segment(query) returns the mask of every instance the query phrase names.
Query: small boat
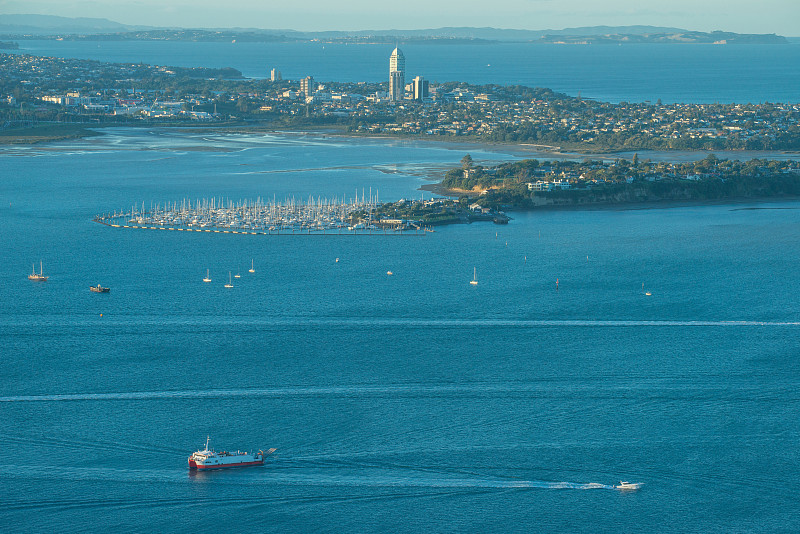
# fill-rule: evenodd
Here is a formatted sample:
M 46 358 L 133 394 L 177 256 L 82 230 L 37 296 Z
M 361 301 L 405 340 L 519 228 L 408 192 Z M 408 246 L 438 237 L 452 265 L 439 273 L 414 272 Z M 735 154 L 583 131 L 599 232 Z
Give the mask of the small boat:
M 210 277 L 209 269 L 207 269 L 207 273 L 206 277 L 203 278 L 203 282 L 210 282 L 212 281 Z
M 234 287 L 232 283 L 231 277 L 231 273 L 229 270 L 229 282 L 223 286 L 226 288 L 232 288 Z
M 251 260 L 251 268 L 249 270 L 250 273 L 254 273 L 255 272 L 254 267 L 254 263 L 252 259 Z
M 40 272 L 37 274 L 35 270 L 35 263 L 32 269 L 32 274 L 28 275 L 28 279 L 32 281 L 41 281 L 39 282 L 47 281 L 48 277 L 43 275 L 42 263 L 40 260 Z
M 646 292 L 645 293 L 646 296 L 650 296 L 653 294 L 649 291 L 648 291 Z
M 470 285 L 478 285 L 478 283 L 476 275 L 476 269 L 474 266 L 473 274 L 473 278 L 470 282 Z
M 632 483 L 625 481 L 620 481 L 619 484 L 614 486 L 614 490 L 615 489 L 622 491 L 634 491 L 640 489 L 643 483 Z
M 385 273 L 389 276 L 392 276 L 393 274 L 393 272 L 391 271 L 387 271 L 387 273 Z
M 234 275 L 234 278 L 241 278 L 241 276 L 238 272 L 237 275 Z
M 104 287 L 99 284 L 96 286 L 90 286 L 90 291 L 98 293 L 107 293 L 110 291 L 110 287 Z
M 191 470 L 200 470 L 217 469 L 238 467 L 259 466 L 263 466 L 265 456 L 273 453 L 277 449 L 273 448 L 266 451 L 259 450 L 257 453 L 251 453 L 238 451 L 234 452 L 226 452 L 228 451 L 217 452 L 209 448 L 210 437 L 207 437 L 207 441 L 203 450 L 194 452 L 188 459 L 188 465 Z

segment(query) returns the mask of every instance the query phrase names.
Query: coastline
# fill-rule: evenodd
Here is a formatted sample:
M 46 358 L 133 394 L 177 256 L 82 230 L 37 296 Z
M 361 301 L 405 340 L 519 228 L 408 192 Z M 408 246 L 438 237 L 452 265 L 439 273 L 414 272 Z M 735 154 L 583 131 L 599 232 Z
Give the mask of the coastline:
M 724 159 L 800 159 L 800 151 L 776 150 L 767 151 L 739 150 L 632 150 L 628 149 L 616 151 L 573 150 L 561 146 L 543 145 L 525 143 L 515 144 L 468 138 L 464 139 L 396 136 L 375 134 L 356 135 L 351 133 L 337 133 L 320 129 L 310 129 L 308 130 L 275 130 L 276 133 L 317 133 L 324 136 L 358 139 L 378 139 L 440 144 L 467 151 L 471 148 L 484 148 L 488 152 L 499 152 L 524 158 L 574 160 L 594 159 L 612 161 L 616 159 L 631 159 L 635 153 L 641 159 L 649 159 L 657 161 L 696 161 L 712 154 Z
M 781 202 L 800 202 L 800 196 L 778 196 L 776 197 L 734 197 L 718 199 L 700 200 L 673 200 L 669 199 L 657 200 L 647 200 L 639 202 L 597 202 L 573 204 L 550 204 L 538 205 L 530 208 L 508 207 L 503 211 L 523 213 L 527 212 L 550 211 L 576 211 L 609 210 L 619 211 L 638 210 L 665 209 L 695 206 L 718 206 L 743 204 Z M 466 194 L 463 190 L 443 188 L 440 183 L 423 184 L 419 189 L 441 196 L 456 199 Z M 473 194 L 472 199 L 477 200 L 481 196 Z
M 541 211 L 580 211 L 603 210 L 623 211 L 636 210 L 667 209 L 694 206 L 734 206 L 740 204 L 763 204 L 773 202 L 800 202 L 800 196 L 776 196 L 774 197 L 736 197 L 701 200 L 674 200 L 670 199 L 656 200 L 644 200 L 640 202 L 589 202 L 577 204 L 543 204 L 529 208 L 513 207 L 502 208 L 506 212 L 527 213 Z M 467 192 L 459 189 L 448 189 L 439 183 L 423 184 L 419 189 L 437 195 L 453 199 L 466 195 L 476 201 L 481 198 L 472 191 Z
M 43 125 L 39 124 L 15 129 L 0 129 L 0 146 L 7 145 L 28 145 L 60 141 L 71 139 L 83 139 L 102 135 L 102 133 L 95 130 L 99 126 L 74 123 L 50 123 Z
M 0 130 L 0 145 L 47 143 L 67 139 L 78 139 L 103 135 L 103 130 L 117 128 L 160 129 L 175 129 L 195 132 L 240 133 L 265 133 L 290 136 L 315 135 L 321 138 L 337 138 L 370 141 L 392 141 L 422 145 L 435 144 L 454 150 L 461 150 L 465 153 L 476 150 L 505 154 L 526 159 L 580 160 L 591 159 L 610 161 L 617 159 L 631 159 L 635 153 L 641 159 L 670 162 L 695 161 L 712 154 L 724 159 L 746 160 L 755 158 L 785 160 L 800 160 L 800 152 L 787 151 L 721 150 L 716 151 L 700 150 L 633 150 L 607 151 L 573 150 L 558 146 L 523 143 L 518 144 L 497 142 L 468 138 L 463 139 L 402 136 L 379 134 L 356 134 L 345 132 L 339 127 L 316 127 L 287 129 L 266 125 L 228 123 L 211 125 L 198 123 L 160 124 L 97 124 L 51 123 L 44 127 L 37 126 L 16 130 Z M 478 163 L 494 163 L 502 160 L 478 159 Z M 42 131 L 50 128 L 56 131 L 48 133 Z
M 792 197 L 756 197 L 750 198 L 734 197 L 727 199 L 701 200 L 692 201 L 688 200 L 670 200 L 617 203 L 600 203 L 569 205 L 548 205 L 540 206 L 530 209 L 511 209 L 507 211 L 523 213 L 541 211 L 637 211 L 704 206 L 732 206 L 751 204 L 763 204 L 779 202 L 800 202 L 800 196 Z M 796 207 L 788 208 L 749 208 L 752 209 L 800 209 L 800 204 Z M 747 208 L 734 208 L 738 210 Z

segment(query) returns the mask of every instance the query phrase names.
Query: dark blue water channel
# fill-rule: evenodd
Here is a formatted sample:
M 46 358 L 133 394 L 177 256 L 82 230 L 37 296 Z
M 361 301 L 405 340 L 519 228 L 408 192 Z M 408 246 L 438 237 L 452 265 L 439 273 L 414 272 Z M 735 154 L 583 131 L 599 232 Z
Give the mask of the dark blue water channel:
M 0 151 L 0 356 L 0 450 L 0 529 L 6 531 L 441 531 L 792 531 L 797 527 L 800 354 L 800 202 L 780 202 L 516 213 L 508 226 L 481 224 L 442 227 L 424 236 L 247 236 L 113 229 L 90 221 L 99 212 L 145 203 L 217 196 L 242 199 L 345 195 L 371 185 L 387 200 L 415 196 L 431 170 L 457 163 L 464 151 L 434 144 L 333 140 L 307 136 L 244 136 L 121 130 L 97 139 Z M 191 475 L 185 457 L 202 446 L 207 434 L 218 449 L 278 448 L 266 467 Z M 24 278 L 41 258 L 50 281 L 36 284 Z M 623 493 L 610 488 L 621 479 L 645 484 L 639 492 Z M 507 160 L 509 154 L 471 151 L 481 159 Z M 232 289 L 222 288 L 229 271 L 242 273 Z M 89 293 L 88 285 L 110 285 L 109 294 Z M 479 285 L 468 285 L 475 267 Z M 207 268 L 213 283 L 201 282 Z

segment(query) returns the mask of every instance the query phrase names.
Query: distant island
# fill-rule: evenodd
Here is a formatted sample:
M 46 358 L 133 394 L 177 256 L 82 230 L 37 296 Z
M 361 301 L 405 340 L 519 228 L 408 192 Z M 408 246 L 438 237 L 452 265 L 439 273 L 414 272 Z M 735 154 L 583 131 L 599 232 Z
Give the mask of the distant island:
M 159 29 L 109 33 L 60 35 L 48 38 L 70 41 L 177 41 L 210 42 L 298 42 L 313 41 L 327 43 L 378 44 L 404 44 L 415 43 L 438 44 L 489 44 L 501 42 L 515 42 L 465 36 L 437 35 L 433 29 L 431 35 L 407 35 L 403 33 L 384 35 L 354 33 L 349 35 L 330 34 L 331 32 L 305 34 L 298 32 L 275 33 L 260 31 L 182 29 Z M 708 33 L 702 32 L 679 31 L 672 33 L 646 33 L 640 34 L 620 33 L 596 35 L 576 35 L 546 34 L 537 39 L 522 41 L 534 44 L 639 44 L 646 43 L 669 44 L 789 44 L 785 37 L 774 34 L 740 34 L 720 31 Z M 25 35 L 14 35 L 18 39 L 33 38 Z
M 729 32 L 715 31 L 711 33 L 691 31 L 681 31 L 672 33 L 655 33 L 635 34 L 619 33 L 599 35 L 545 35 L 537 42 L 556 44 L 626 44 L 647 43 L 670 44 L 788 44 L 789 42 L 785 37 L 774 34 L 740 34 Z
M 18 39 L 55 39 L 66 41 L 173 41 L 200 42 L 251 42 L 255 43 L 288 42 L 310 42 L 356 44 L 385 44 L 392 45 L 414 43 L 439 44 L 488 44 L 498 42 L 492 40 L 464 37 L 435 36 L 363 35 L 341 35 L 301 34 L 297 32 L 276 33 L 261 31 L 214 30 L 191 29 L 159 29 L 109 33 L 74 34 L 45 36 L 29 35 L 13 35 Z
M 741 34 L 717 31 L 709 33 L 670 27 L 640 25 L 618 26 L 599 26 L 537 30 L 505 29 L 486 27 L 448 27 L 421 29 L 401 29 L 305 32 L 288 29 L 234 28 L 172 28 L 126 25 L 101 18 L 74 18 L 43 15 L 3 15 L 0 21 L 0 36 L 16 40 L 39 39 L 106 41 L 121 41 L 144 40 L 217 42 L 222 41 L 253 42 L 292 42 L 313 41 L 329 43 L 366 44 L 398 44 L 415 43 L 438 44 L 490 44 L 500 42 L 523 42 L 547 44 L 619 44 L 651 43 L 682 44 L 692 43 L 715 44 L 787 44 L 787 38 L 773 34 Z

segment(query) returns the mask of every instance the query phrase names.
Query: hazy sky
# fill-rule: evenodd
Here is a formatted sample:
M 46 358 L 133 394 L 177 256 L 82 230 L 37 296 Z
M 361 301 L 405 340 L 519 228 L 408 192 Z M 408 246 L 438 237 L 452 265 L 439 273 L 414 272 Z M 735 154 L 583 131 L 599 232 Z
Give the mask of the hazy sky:
M 645 24 L 709 31 L 717 29 L 745 33 L 775 33 L 792 36 L 800 35 L 800 0 L 432 0 L 404 0 L 386 1 L 364 0 L 11 0 L 0 0 L 0 13 L 29 13 L 106 18 L 122 23 L 159 26 L 287 28 L 301 30 L 411 29 L 450 26 L 486 26 L 521 29 L 557 29 L 576 26 Z

